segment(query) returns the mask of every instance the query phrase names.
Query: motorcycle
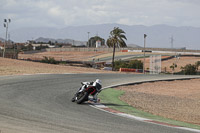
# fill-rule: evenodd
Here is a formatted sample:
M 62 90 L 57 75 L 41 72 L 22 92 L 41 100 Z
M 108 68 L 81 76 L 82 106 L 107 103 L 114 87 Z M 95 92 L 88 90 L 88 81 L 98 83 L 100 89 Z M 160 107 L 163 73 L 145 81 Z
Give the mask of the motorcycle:
M 97 92 L 96 88 L 93 86 L 89 86 L 91 85 L 90 82 L 81 82 L 82 86 L 80 88 L 76 93 L 72 99 L 71 101 L 73 102 L 77 102 L 75 103 L 80 104 L 86 101 L 90 100 L 89 97 L 91 95 L 95 95 Z

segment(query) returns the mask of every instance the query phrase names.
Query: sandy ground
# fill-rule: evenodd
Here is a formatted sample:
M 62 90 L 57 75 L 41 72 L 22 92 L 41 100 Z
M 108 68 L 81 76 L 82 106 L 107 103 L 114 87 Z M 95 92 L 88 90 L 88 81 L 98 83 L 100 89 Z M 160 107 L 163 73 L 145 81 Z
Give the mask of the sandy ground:
M 90 68 L 69 66 L 55 65 L 50 64 L 38 63 L 33 62 L 25 61 L 11 59 L 1 58 L 0 56 L 0 75 L 14 75 L 27 74 L 44 73 L 108 73 L 108 71 L 101 70 Z
M 29 59 L 27 58 L 35 60 L 42 59 L 45 57 L 43 56 L 50 57 L 54 57 L 55 60 L 61 60 L 65 61 L 63 60 L 78 61 L 86 61 L 93 58 L 93 57 L 108 53 L 109 52 L 96 51 L 98 52 L 93 51 L 87 52 L 68 51 L 64 52 L 45 52 L 30 54 L 21 54 L 17 55 L 20 56 L 17 58 L 22 59 Z
M 188 64 L 194 64 L 198 61 L 200 61 L 200 57 L 181 57 L 179 58 L 175 58 L 167 61 L 163 61 L 162 64 L 163 68 L 162 66 L 162 70 L 163 72 L 165 67 L 166 67 L 168 72 L 172 72 L 172 69 L 169 67 L 174 63 L 178 64 L 177 65 L 177 68 L 175 68 L 174 72 L 178 72 L 181 71 L 181 67 L 183 67 Z
M 116 89 L 124 90 L 126 93 L 120 99 L 126 102 L 130 105 L 147 112 L 167 118 L 171 118 L 172 119 L 200 125 L 200 79 L 193 79 L 191 80 L 183 80 L 169 81 L 165 81 L 150 83 L 145 83 L 136 85 L 119 87 Z
M 173 72 L 171 68 L 170 67 L 173 63 L 177 64 L 177 68 L 175 68 L 174 72 L 178 72 L 182 70 L 181 67 L 183 67 L 188 64 L 194 64 L 198 61 L 200 61 L 200 57 L 182 57 L 178 58 L 174 58 L 169 60 L 164 61 L 163 60 L 161 65 L 162 69 L 160 69 L 164 72 L 166 68 L 166 71 L 171 73 Z M 146 59 L 146 68 L 149 68 L 150 64 L 149 65 L 150 59 L 148 59 L 150 58 Z
M 161 71 L 163 72 L 167 72 L 172 73 L 179 72 L 183 69 L 180 68 L 183 67 L 187 65 L 188 64 L 192 64 L 192 65 L 196 63 L 198 61 L 200 61 L 200 57 L 182 57 L 178 58 L 175 58 L 167 60 L 161 62 Z M 145 61 L 145 68 L 148 70 L 150 67 L 150 58 L 146 58 Z M 177 66 L 174 70 L 174 71 L 169 67 L 173 65 L 173 63 L 177 64 Z M 144 59 L 142 58 L 138 59 L 141 60 L 143 63 Z M 170 56 L 162 56 L 162 58 L 165 58 Z M 200 66 L 199 69 L 200 71 Z

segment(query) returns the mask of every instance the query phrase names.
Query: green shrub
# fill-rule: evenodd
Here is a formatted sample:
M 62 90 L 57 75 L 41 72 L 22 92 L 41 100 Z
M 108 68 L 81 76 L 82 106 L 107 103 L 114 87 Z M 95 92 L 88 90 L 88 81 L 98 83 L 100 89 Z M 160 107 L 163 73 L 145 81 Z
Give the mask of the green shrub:
M 120 61 L 115 61 L 115 70 L 119 70 L 121 68 L 128 68 L 139 69 L 143 69 L 143 65 L 142 61 L 138 60 L 125 61 L 119 60 Z
M 58 64 L 58 63 L 53 57 L 49 57 L 49 58 L 45 56 L 44 56 L 42 60 L 42 63 L 54 64 Z
M 128 63 L 124 61 L 118 60 L 120 61 L 116 61 L 113 63 L 115 63 L 114 67 L 115 65 L 115 70 L 119 70 L 121 68 L 127 68 Z
M 200 65 L 200 61 L 197 61 L 195 64 L 197 69 L 197 71 Z
M 128 67 L 129 68 L 142 69 L 143 69 L 143 62 L 140 60 L 133 60 L 129 62 Z
M 196 65 L 188 64 L 186 66 L 181 68 L 183 73 L 186 75 L 196 75 L 197 73 L 197 66 Z

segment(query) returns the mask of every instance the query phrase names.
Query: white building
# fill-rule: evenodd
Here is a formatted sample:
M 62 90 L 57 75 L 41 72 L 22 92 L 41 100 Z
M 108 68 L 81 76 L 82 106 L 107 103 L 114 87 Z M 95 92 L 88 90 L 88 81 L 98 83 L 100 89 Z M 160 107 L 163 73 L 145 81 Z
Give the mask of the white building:
M 102 41 L 98 40 L 96 42 L 96 48 L 102 47 L 101 46 L 101 42 Z

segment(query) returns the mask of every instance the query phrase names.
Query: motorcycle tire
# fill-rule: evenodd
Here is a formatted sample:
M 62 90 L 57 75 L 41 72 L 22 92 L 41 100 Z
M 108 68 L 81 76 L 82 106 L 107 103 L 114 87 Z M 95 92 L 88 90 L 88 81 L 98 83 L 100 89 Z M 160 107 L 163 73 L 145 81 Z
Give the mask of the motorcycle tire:
M 78 104 L 80 104 L 88 100 L 89 93 L 87 92 L 82 92 L 81 96 L 82 95 L 81 97 L 77 96 L 78 98 L 76 102 Z M 79 95 L 80 95 L 80 94 L 79 93 Z

